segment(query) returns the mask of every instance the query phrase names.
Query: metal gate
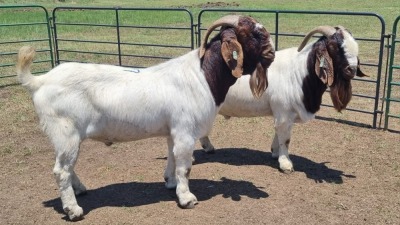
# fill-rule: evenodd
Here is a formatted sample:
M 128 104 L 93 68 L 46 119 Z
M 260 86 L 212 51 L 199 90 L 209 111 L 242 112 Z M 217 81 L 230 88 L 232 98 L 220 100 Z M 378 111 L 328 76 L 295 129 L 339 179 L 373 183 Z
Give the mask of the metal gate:
M 246 10 L 236 9 L 203 9 L 198 16 L 198 24 L 199 28 L 198 39 L 201 40 L 202 33 L 211 22 L 222 15 L 236 13 L 249 15 L 254 17 L 264 25 L 270 32 L 273 36 L 276 49 L 298 46 L 301 42 L 307 32 L 317 26 L 324 25 L 330 25 L 334 26 L 341 25 L 349 29 L 357 40 L 360 46 L 360 57 L 362 68 L 371 76 L 367 79 L 355 78 L 353 82 L 353 97 L 345 113 L 339 114 L 332 110 L 325 112 L 318 112 L 319 118 L 332 120 L 364 126 L 377 127 L 378 116 L 382 116 L 382 110 L 379 109 L 379 103 L 383 103 L 382 99 L 385 94 L 380 89 L 381 83 L 382 63 L 385 41 L 389 37 L 385 35 L 385 24 L 382 17 L 373 13 L 341 12 L 307 11 Z M 349 21 L 355 20 L 359 22 L 365 20 L 368 24 L 377 28 L 375 36 L 367 37 L 363 36 L 365 32 L 363 27 L 353 25 Z M 323 102 L 323 106 L 333 107 L 330 99 L 324 96 Z M 302 16 L 302 21 L 307 18 L 307 24 L 299 24 L 296 19 Z M 335 17 L 335 25 L 330 21 Z M 360 113 L 369 117 L 360 116 Z M 374 55 L 370 54 L 372 51 Z
M 193 16 L 188 10 L 184 9 L 148 8 L 103 8 L 81 7 L 58 7 L 53 10 L 53 19 L 56 61 L 57 64 L 64 62 L 71 61 L 102 63 L 106 62 L 110 64 L 133 67 L 147 67 L 159 63 L 187 52 L 194 48 L 194 33 Z M 144 40 L 137 38 L 144 36 L 148 38 Z M 86 36 L 87 32 L 91 34 L 90 37 Z M 139 33 L 143 35 L 135 35 Z
M 400 115 L 400 59 L 399 61 L 400 55 L 400 48 L 397 44 L 400 40 L 397 35 L 397 29 L 399 26 L 400 16 L 396 18 L 393 26 L 392 35 L 391 51 L 389 65 L 389 72 L 387 86 L 386 104 L 385 117 L 385 122 L 384 129 L 391 129 L 395 130 L 400 131 L 400 121 L 399 123 Z M 391 118 L 394 121 L 390 121 Z
M 394 62 L 395 57 L 400 51 L 394 51 L 397 41 L 395 37 L 396 29 L 399 19 L 397 19 L 393 29 L 392 52 L 389 83 L 387 98 L 380 87 L 385 84 L 385 79 L 381 79 L 385 41 L 389 41 L 390 35 L 385 35 L 385 22 L 379 15 L 372 13 L 344 12 L 256 10 L 240 9 L 206 9 L 199 12 L 197 24 L 193 24 L 193 17 L 191 12 L 185 9 L 155 8 L 103 8 L 81 7 L 59 7 L 54 9 L 50 20 L 46 9 L 41 6 L 33 5 L 23 6 L 0 6 L 0 10 L 13 10 L 13 17 L 3 19 L 3 24 L 0 23 L 0 45 L 1 49 L 0 78 L 11 78 L 15 84 L 15 74 L 14 70 L 16 50 L 23 45 L 34 43 L 38 52 L 38 56 L 35 61 L 35 73 L 41 73 L 48 70 L 56 64 L 72 61 L 102 63 L 133 67 L 147 67 L 181 55 L 195 48 L 200 42 L 202 34 L 211 23 L 225 14 L 239 13 L 255 17 L 270 31 L 273 36 L 277 50 L 294 46 L 298 46 L 305 34 L 316 26 L 323 25 L 342 25 L 352 31 L 360 46 L 360 58 L 363 70 L 371 77 L 364 79 L 356 78 L 353 83 L 353 98 L 344 114 L 339 114 L 332 110 L 324 110 L 331 108 L 332 104 L 326 95 L 323 100 L 323 107 L 318 114 L 319 118 L 378 128 L 378 119 L 383 117 L 383 106 L 386 101 L 385 127 L 386 129 L 391 118 L 396 118 L 398 114 L 394 110 L 399 107 L 392 107 L 393 103 L 398 103 L 398 92 L 392 90 L 400 83 L 396 78 L 395 73 L 399 66 Z M 363 22 L 378 29 L 372 36 L 364 36 L 364 26 L 357 25 Z M 5 79 L 0 79 L 0 87 L 9 84 Z M 298 23 L 306 18 L 308 24 Z M 11 30 L 18 27 L 18 32 Z M 334 17 L 335 24 L 331 24 Z
M 0 55 L 1 59 L 0 64 L 0 87 L 15 84 L 17 83 L 15 79 L 16 74 L 15 69 L 15 59 L 17 54 L 17 50 L 24 45 L 31 44 L 35 46 L 37 51 L 37 54 L 33 74 L 47 71 L 53 67 L 53 57 L 52 38 L 50 26 L 48 22 L 48 12 L 44 7 L 36 5 L 23 5 L 19 6 L 0 6 L 0 12 L 4 15 L 11 15 L 10 17 L 2 16 L 2 22 L 0 22 L 0 46 L 1 50 Z M 12 11 L 12 13 L 5 13 L 8 11 Z

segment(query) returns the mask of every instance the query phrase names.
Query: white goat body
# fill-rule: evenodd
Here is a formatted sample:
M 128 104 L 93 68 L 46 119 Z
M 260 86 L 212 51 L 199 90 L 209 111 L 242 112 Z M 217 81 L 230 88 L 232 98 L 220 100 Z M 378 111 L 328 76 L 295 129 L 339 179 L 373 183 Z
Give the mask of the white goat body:
M 209 128 L 219 108 L 214 103 L 206 81 L 200 70 L 200 62 L 198 58 L 198 51 L 193 51 L 188 54 L 159 65 L 135 72 L 128 68 L 108 65 L 73 63 L 64 63 L 44 75 L 38 77 L 34 80 L 40 88 L 34 92 L 33 99 L 42 125 L 53 132 L 55 128 L 49 127 L 58 124 L 46 120 L 55 117 L 73 129 L 79 130 L 83 140 L 89 138 L 105 142 L 129 141 L 158 136 L 165 136 L 170 135 L 169 127 L 175 127 L 180 123 L 185 126 L 179 128 L 192 130 L 197 121 L 196 133 L 190 134 L 196 137 L 207 134 Z M 194 112 L 187 112 L 188 108 Z
M 268 88 L 260 98 L 255 98 L 251 99 L 252 94 L 248 90 L 248 77 L 243 77 L 237 80 L 235 84 L 231 86 L 224 102 L 218 114 L 230 117 L 254 117 L 275 115 L 280 112 L 292 111 L 293 115 L 285 115 L 290 117 L 289 119 L 296 119 L 305 122 L 314 118 L 314 114 L 306 111 L 302 102 L 302 97 L 301 84 L 303 79 L 306 75 L 306 69 L 307 52 L 297 52 L 297 48 L 289 48 L 275 52 L 275 60 L 269 68 L 269 74 L 274 74 L 268 76 Z
M 253 18 L 240 16 L 226 16 L 214 22 L 208 30 L 206 36 L 199 50 L 194 50 L 182 56 L 149 68 L 140 70 L 108 65 L 73 63 L 63 63 L 46 74 L 36 77 L 29 72 L 35 52 L 32 47 L 22 47 L 18 55 L 17 72 L 21 83 L 31 92 L 34 105 L 42 126 L 55 147 L 56 161 L 53 171 L 60 190 L 63 208 L 71 220 L 83 219 L 83 210 L 77 203 L 75 196 L 86 192 L 86 188 L 80 181 L 74 170 L 81 142 L 88 138 L 101 141 L 107 144 L 117 141 L 129 141 L 158 136 L 167 136 L 168 150 L 168 160 L 164 175 L 167 188 L 176 188 L 179 204 L 184 208 L 193 208 L 197 201 L 196 197 L 189 191 L 188 180 L 192 164 L 191 159 L 196 140 L 207 135 L 229 88 L 242 73 L 249 74 L 257 69 L 256 77 L 250 82 L 255 96 L 260 96 L 266 87 L 266 70 L 273 60 L 274 52 L 269 33 L 258 23 Z M 220 32 L 207 44 L 208 35 L 218 26 L 222 26 Z
M 355 40 L 347 30 L 342 27 L 337 28 L 322 26 L 310 32 L 299 48 L 292 48 L 276 51 L 275 59 L 268 70 L 268 88 L 259 99 L 251 98 L 251 90 L 244 84 L 248 83 L 248 77 L 244 76 L 237 80 L 235 84 L 231 86 L 219 113 L 227 117 L 247 117 L 274 116 L 275 135 L 271 147 L 273 158 L 278 158 L 280 169 L 284 172 L 293 172 L 293 165 L 289 157 L 288 150 L 293 124 L 299 122 L 303 123 L 313 119 L 320 106 L 323 92 L 330 86 L 332 99 L 337 110 L 339 111 L 345 108 L 351 97 L 351 88 L 350 79 L 355 76 L 367 76 L 359 70 L 358 53 L 358 46 Z M 207 136 L 199 139 L 206 152 L 214 152 L 214 147 Z M 326 35 L 318 41 L 303 47 L 308 40 L 316 31 Z M 326 76 L 334 76 L 334 81 L 328 84 Z M 320 64 L 321 57 L 325 59 L 325 64 Z M 343 53 L 339 54 L 337 49 L 343 49 Z M 339 44 L 336 40 L 342 40 Z

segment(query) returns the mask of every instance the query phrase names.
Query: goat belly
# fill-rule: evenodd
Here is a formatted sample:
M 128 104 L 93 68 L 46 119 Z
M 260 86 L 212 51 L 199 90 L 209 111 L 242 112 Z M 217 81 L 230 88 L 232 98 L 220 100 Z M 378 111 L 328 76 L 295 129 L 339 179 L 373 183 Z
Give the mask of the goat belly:
M 138 124 L 139 123 L 126 122 L 125 124 L 122 120 L 121 122 L 109 121 L 105 126 L 99 127 L 102 125 L 97 124 L 93 126 L 89 126 L 87 130 L 87 134 L 88 138 L 89 138 L 103 142 L 119 142 L 134 141 L 142 139 L 160 136 L 168 136 L 168 131 L 165 126 L 160 126 L 154 127 L 146 126 L 142 123 Z
M 88 126 L 87 133 L 88 138 L 89 138 L 103 142 L 122 142 L 133 141 L 148 138 L 160 136 L 167 136 L 169 132 L 167 124 L 152 122 L 146 123 L 143 121 L 119 121 L 107 119 L 104 119 L 104 122 L 97 122 L 92 124 Z

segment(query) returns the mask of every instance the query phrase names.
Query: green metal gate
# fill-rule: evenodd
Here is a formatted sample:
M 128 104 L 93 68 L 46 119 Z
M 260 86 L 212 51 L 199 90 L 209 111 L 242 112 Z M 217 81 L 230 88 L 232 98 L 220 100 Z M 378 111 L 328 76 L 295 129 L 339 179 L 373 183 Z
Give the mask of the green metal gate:
M 384 129 L 392 129 L 400 131 L 400 121 L 397 119 L 400 119 L 400 59 L 399 61 L 400 55 L 400 46 L 395 45 L 400 42 L 400 40 L 397 34 L 397 29 L 399 25 L 400 17 L 399 15 L 395 21 L 393 26 L 392 37 L 391 52 L 389 64 L 389 71 L 387 87 L 386 103 L 385 118 L 385 122 Z
M 71 61 L 109 63 L 123 66 L 146 67 L 164 61 L 182 54 L 196 47 L 207 24 L 224 14 L 237 13 L 244 13 L 256 17 L 269 28 L 275 40 L 276 49 L 296 46 L 307 31 L 317 25 L 331 24 L 333 16 L 340 25 L 349 26 L 356 38 L 361 44 L 364 55 L 369 55 L 369 60 L 362 63 L 362 67 L 368 69 L 371 77 L 354 79 L 355 88 L 352 101 L 347 111 L 352 112 L 345 115 L 332 114 L 327 112 L 318 117 L 348 122 L 357 125 L 365 125 L 375 128 L 380 127 L 380 119 L 378 124 L 378 116 L 385 118 L 384 129 L 400 130 L 400 49 L 396 50 L 397 44 L 400 40 L 396 36 L 400 16 L 395 20 L 391 42 L 391 54 L 389 60 L 387 89 L 382 91 L 380 87 L 385 79 L 381 79 L 385 41 L 389 41 L 390 35 L 385 34 L 385 23 L 382 17 L 373 13 L 311 11 L 290 11 L 235 9 L 206 9 L 199 12 L 197 25 L 193 23 L 192 13 L 186 9 L 130 8 L 59 7 L 54 9 L 50 18 L 46 9 L 38 5 L 0 6 L 0 87 L 17 84 L 15 69 L 17 50 L 24 45 L 32 45 L 36 47 L 37 53 L 33 74 L 47 72 L 56 64 Z M 354 20 L 365 21 L 377 28 L 375 33 L 371 36 L 363 36 L 364 32 L 363 27 L 352 24 Z M 308 17 L 309 24 L 298 24 L 297 17 Z M 138 39 L 138 32 L 146 33 L 146 38 Z M 380 103 L 386 103 L 386 111 L 379 109 Z M 332 107 L 328 98 L 322 106 Z M 87 16 L 73 16 L 83 13 Z M 86 33 L 96 34 L 94 38 Z M 83 22 L 78 18 L 87 18 Z M 172 21 L 163 21 L 168 17 Z M 101 51 L 95 50 L 100 46 Z M 372 122 L 368 116 L 372 117 Z
M 15 78 L 16 74 L 15 69 L 16 57 L 18 49 L 24 45 L 32 45 L 36 47 L 37 53 L 35 64 L 33 74 L 46 72 L 54 66 L 51 28 L 47 11 L 44 7 L 36 5 L 21 5 L 17 6 L 0 6 L 0 13 L 1 17 L 0 28 L 0 78 L 0 87 L 18 83 Z
M 103 63 L 132 67 L 148 67 L 181 55 L 193 49 L 194 49 L 194 32 L 193 17 L 190 11 L 180 8 L 132 8 L 110 7 L 58 7 L 53 10 L 54 47 L 56 64 L 73 61 Z M 92 35 L 85 35 L 88 33 Z

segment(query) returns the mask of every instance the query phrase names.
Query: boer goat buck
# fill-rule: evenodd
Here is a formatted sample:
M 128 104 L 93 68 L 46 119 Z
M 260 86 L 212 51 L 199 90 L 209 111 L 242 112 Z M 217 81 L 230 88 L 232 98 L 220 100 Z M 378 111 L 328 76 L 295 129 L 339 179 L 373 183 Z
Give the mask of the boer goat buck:
M 63 63 L 44 75 L 35 77 L 29 72 L 35 52 L 32 47 L 24 47 L 19 51 L 17 70 L 20 81 L 30 92 L 42 127 L 55 147 L 56 162 L 53 171 L 59 187 L 63 208 L 71 220 L 83 219 L 83 210 L 77 203 L 75 196 L 87 192 L 85 188 L 74 171 L 74 167 L 82 140 L 89 138 L 106 143 L 131 141 L 158 136 L 167 136 L 168 158 L 164 176 L 167 188 L 175 189 L 181 208 L 193 208 L 197 201 L 196 197 L 189 191 L 188 180 L 192 164 L 192 154 L 197 140 L 210 132 L 214 120 L 229 89 L 242 74 L 253 74 L 250 83 L 253 96 L 261 96 L 267 87 L 265 74 L 274 57 L 275 51 L 269 34 L 263 26 L 251 17 L 229 15 L 221 18 L 213 23 L 207 32 L 200 48 L 161 64 L 133 73 L 129 68 L 107 65 L 76 63 Z M 218 27 L 221 27 L 219 33 L 207 43 L 208 35 Z
M 350 100 L 352 95 L 351 79 L 355 76 L 367 76 L 360 71 L 358 56 L 358 45 L 349 31 L 342 27 L 320 26 L 309 32 L 299 47 L 277 51 L 275 59 L 268 70 L 268 88 L 262 97 L 257 99 L 252 98 L 250 89 L 246 86 L 249 77 L 243 76 L 231 87 L 219 112 L 226 117 L 252 117 L 272 115 L 274 119 L 275 135 L 271 146 L 272 158 L 278 158 L 280 169 L 284 172 L 293 172 L 293 166 L 288 153 L 292 127 L 295 122 L 306 122 L 314 118 L 315 114 L 320 108 L 323 94 L 329 86 L 332 101 L 335 109 L 339 112 L 346 107 Z M 202 146 L 206 152 L 213 152 L 214 148 L 208 137 L 200 138 Z M 319 40 L 305 46 L 311 37 L 317 33 L 324 34 Z

